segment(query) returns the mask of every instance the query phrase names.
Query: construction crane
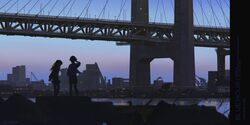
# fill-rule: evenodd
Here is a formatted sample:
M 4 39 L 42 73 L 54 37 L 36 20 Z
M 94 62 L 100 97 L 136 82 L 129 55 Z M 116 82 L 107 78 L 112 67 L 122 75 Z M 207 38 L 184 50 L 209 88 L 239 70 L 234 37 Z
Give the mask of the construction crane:
M 37 81 L 44 81 L 42 80 L 38 80 L 36 76 L 33 72 L 31 72 L 30 81 L 32 81 L 32 77 Z
M 197 87 L 207 87 L 207 84 L 206 79 L 203 78 L 196 75 L 195 74 L 195 79 Z

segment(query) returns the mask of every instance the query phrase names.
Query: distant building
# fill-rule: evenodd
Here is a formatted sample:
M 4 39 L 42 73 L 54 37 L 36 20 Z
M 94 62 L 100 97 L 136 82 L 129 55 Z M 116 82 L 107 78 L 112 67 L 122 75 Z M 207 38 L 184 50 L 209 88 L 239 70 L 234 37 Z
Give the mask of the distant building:
M 116 89 L 124 88 L 128 88 L 129 86 L 129 79 L 127 79 L 119 77 L 116 77 L 112 78 L 112 87 Z
M 218 92 L 229 92 L 230 86 L 230 70 L 226 70 L 225 73 L 225 79 L 223 82 L 222 80 L 220 84 L 218 81 L 218 72 L 216 71 L 209 71 L 208 74 L 208 89 L 209 91 Z
M 7 81 L 11 83 L 15 80 L 13 80 L 13 75 L 11 74 L 7 74 Z
M 153 84 L 154 88 L 159 89 L 161 89 L 164 83 L 163 79 L 161 78 L 163 77 L 159 77 L 155 80 L 154 80 Z
M 13 91 L 13 87 L 12 86 L 8 84 L 4 84 L 0 83 L 0 96 L 7 96 L 11 95 Z
M 168 89 L 172 87 L 173 83 L 171 82 L 164 82 L 163 78 L 161 77 L 159 77 L 155 80 L 154 81 L 153 85 L 154 89 Z
M 95 90 L 99 88 L 105 88 L 106 86 L 106 80 L 103 76 L 97 63 L 93 63 L 95 64 L 86 64 L 86 70 L 85 70 L 78 76 L 79 90 Z
M 31 87 L 35 90 L 39 90 L 43 91 L 48 90 L 49 87 L 45 84 L 43 80 L 39 81 L 31 81 L 29 85 Z
M 208 71 L 208 90 L 211 91 L 215 91 L 216 89 L 217 84 L 218 86 L 217 72 L 218 71 Z
M 86 64 L 86 70 L 79 74 L 78 79 L 78 90 L 82 91 L 85 90 L 97 90 L 99 88 L 106 88 L 107 86 L 106 82 L 106 78 L 104 77 L 103 76 L 97 63 L 93 63 L 95 64 Z M 61 82 L 61 90 L 66 91 L 68 91 L 69 86 L 67 72 L 67 68 L 63 68 L 65 69 L 61 69 L 61 76 L 60 74 L 59 78 Z
M 6 80 L 0 80 L 0 84 L 8 84 L 8 81 Z
M 7 81 L 13 86 L 26 86 L 28 81 L 27 82 L 26 75 L 26 70 L 24 65 L 20 65 L 22 66 L 17 66 L 12 68 L 12 74 L 8 74 L 7 77 Z
M 67 68 L 64 68 L 60 70 L 61 75 L 59 77 L 61 83 L 60 86 L 62 88 L 59 88 L 63 91 L 68 91 L 69 86 L 67 72 Z

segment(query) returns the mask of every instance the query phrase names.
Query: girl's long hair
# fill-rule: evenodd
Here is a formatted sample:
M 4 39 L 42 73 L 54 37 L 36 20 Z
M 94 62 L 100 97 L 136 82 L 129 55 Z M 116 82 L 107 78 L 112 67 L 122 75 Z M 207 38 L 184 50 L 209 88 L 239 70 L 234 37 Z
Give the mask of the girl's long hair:
M 50 70 L 52 70 L 52 71 L 58 68 L 62 65 L 62 61 L 60 60 L 56 60 L 56 61 L 52 66 Z

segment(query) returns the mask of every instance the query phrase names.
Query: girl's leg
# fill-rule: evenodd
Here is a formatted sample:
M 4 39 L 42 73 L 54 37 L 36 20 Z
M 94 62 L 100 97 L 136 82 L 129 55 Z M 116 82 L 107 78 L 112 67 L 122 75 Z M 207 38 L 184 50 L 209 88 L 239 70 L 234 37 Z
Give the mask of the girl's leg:
M 71 97 L 72 95 L 72 84 L 70 82 L 69 87 L 69 91 Z
M 79 95 L 77 88 L 77 84 L 74 84 L 74 88 L 76 93 L 76 96 L 80 96 Z
M 54 88 L 54 96 L 58 95 L 56 94 L 57 92 L 55 91 L 57 91 L 56 87 L 56 83 L 52 83 Z

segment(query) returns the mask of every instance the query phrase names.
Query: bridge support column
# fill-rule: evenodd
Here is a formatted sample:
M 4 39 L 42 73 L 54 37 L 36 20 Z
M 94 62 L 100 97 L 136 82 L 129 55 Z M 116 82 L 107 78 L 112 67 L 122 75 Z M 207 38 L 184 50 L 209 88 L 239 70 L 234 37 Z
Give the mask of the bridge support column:
M 226 74 L 225 69 L 225 56 L 229 54 L 229 51 L 228 51 L 223 48 L 219 48 L 216 50 L 217 54 L 217 74 L 218 82 L 219 84 L 223 84 L 223 83 L 225 80 L 225 72 Z
M 175 14 L 174 35 L 174 39 L 176 43 L 175 51 L 174 64 L 174 84 L 175 86 L 180 88 L 193 87 L 195 86 L 195 73 L 194 52 L 194 47 L 193 26 L 193 1 L 191 0 L 175 0 Z
M 130 84 L 131 86 L 136 88 L 146 86 L 150 84 L 150 64 L 151 60 L 150 58 L 146 58 L 142 55 L 146 52 L 146 46 L 142 44 L 137 45 L 133 44 L 131 44 L 130 57 Z M 148 24 L 149 17 L 148 12 L 148 0 L 132 0 L 131 3 L 131 22 L 136 23 L 144 24 Z M 140 34 L 143 35 L 147 35 L 144 33 Z
M 152 60 L 153 59 L 143 57 L 142 53 L 144 53 L 143 48 L 145 46 L 139 46 L 133 45 L 131 46 L 130 61 L 130 82 L 132 86 L 132 87 L 141 88 L 148 86 L 150 83 L 150 63 Z

